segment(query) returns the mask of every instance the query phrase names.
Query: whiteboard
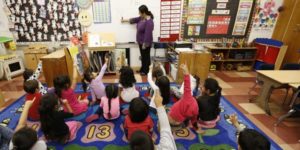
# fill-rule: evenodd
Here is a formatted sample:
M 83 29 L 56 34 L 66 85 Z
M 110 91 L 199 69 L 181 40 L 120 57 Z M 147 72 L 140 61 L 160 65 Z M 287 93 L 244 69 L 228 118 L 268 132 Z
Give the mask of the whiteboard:
M 135 42 L 136 40 L 136 25 L 134 24 L 121 23 L 121 18 L 127 19 L 135 17 L 138 17 L 139 15 L 138 7 L 141 5 L 146 5 L 151 12 L 153 13 L 154 17 L 154 22 L 153 41 L 157 41 L 160 31 L 160 0 L 110 0 L 111 12 L 111 23 L 96 24 L 94 23 L 90 26 L 83 30 L 86 30 L 91 33 L 108 32 L 110 32 L 115 33 L 116 37 L 116 42 L 119 43 Z M 92 7 L 91 5 L 88 9 L 88 11 L 93 17 L 93 12 Z

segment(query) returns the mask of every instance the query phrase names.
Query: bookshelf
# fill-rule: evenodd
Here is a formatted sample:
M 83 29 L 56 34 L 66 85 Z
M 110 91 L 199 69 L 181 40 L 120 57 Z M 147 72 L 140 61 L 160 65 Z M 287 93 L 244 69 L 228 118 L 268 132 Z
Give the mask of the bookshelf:
M 248 71 L 253 70 L 253 67 L 255 63 L 257 52 L 257 51 L 256 47 L 239 47 L 235 48 L 231 47 L 224 47 L 210 46 L 206 46 L 207 49 L 211 52 L 212 56 L 210 68 L 210 71 L 218 70 L 221 71 L 231 71 L 235 70 L 240 71 Z

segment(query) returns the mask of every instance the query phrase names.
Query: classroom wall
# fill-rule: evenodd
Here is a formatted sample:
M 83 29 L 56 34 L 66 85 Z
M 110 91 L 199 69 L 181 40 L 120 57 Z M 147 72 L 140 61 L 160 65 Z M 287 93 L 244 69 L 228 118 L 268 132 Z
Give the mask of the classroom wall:
M 119 30 L 126 30 L 126 32 L 122 32 L 116 33 L 117 39 L 118 37 L 117 42 L 118 42 L 119 39 L 122 43 L 117 43 L 117 49 L 118 48 L 130 48 L 130 62 L 131 66 L 136 67 L 142 66 L 141 65 L 141 63 L 139 59 L 140 55 L 139 49 L 137 44 L 131 44 L 125 43 L 124 37 L 126 37 L 126 34 L 130 34 L 130 41 L 135 41 L 136 29 L 135 25 L 123 24 L 121 26 L 120 22 L 121 16 L 128 17 L 134 17 L 139 14 L 138 13 L 138 6 L 140 5 L 148 2 L 148 0 L 141 0 L 136 2 L 132 1 L 130 1 L 130 4 L 126 4 L 126 5 L 123 9 L 116 12 L 114 8 L 120 7 L 117 3 L 121 1 L 119 0 L 112 0 L 112 5 L 114 5 L 115 6 L 111 9 L 113 17 L 114 17 L 112 21 L 122 27 L 123 28 Z M 5 6 L 5 1 L 1 0 L 0 1 L 0 36 L 4 36 L 13 37 L 12 33 L 9 31 L 8 22 L 8 18 L 2 8 Z M 155 26 L 154 36 L 156 41 L 159 33 L 160 28 L 159 23 L 159 17 L 160 19 L 159 12 L 161 11 L 157 11 L 156 6 L 157 4 L 157 8 L 161 5 L 158 4 L 160 4 L 158 0 L 154 0 L 156 1 L 150 5 L 149 5 L 151 10 L 155 15 L 155 21 L 157 22 Z M 86 30 L 91 31 L 91 32 L 96 31 L 107 31 L 104 29 L 110 28 L 111 24 L 95 24 Z M 19 44 L 17 45 L 17 49 L 15 52 L 24 59 L 24 56 L 23 49 L 27 47 L 29 43 L 27 44 Z M 49 43 L 44 43 L 49 46 L 49 48 L 51 51 L 56 49 L 60 47 L 60 43 L 59 43 L 47 42 Z M 162 56 L 164 56 L 164 51 L 159 51 L 158 50 L 157 55 Z M 131 10 L 131 9 L 126 11 L 126 14 L 123 10 L 127 8 L 126 7 L 132 7 L 136 8 Z M 0 47 L 0 54 L 5 53 L 5 49 Z M 92 12 L 92 7 L 90 7 L 88 12 Z M 151 55 L 153 55 L 154 51 L 154 49 L 151 50 Z M 128 2 L 130 0 L 125 0 Z M 120 12 L 124 12 L 123 14 Z M 122 36 L 119 35 L 122 34 Z
M 3 36 L 12 37 L 12 35 L 10 31 L 9 32 L 8 22 L 8 18 L 3 9 L 2 9 L 4 5 L 4 1 L 1 0 L 0 3 L 0 19 L 1 17 L 0 22 L 0 36 Z M 0 54 L 5 54 L 6 52 L 5 50 L 1 45 L 0 50 Z

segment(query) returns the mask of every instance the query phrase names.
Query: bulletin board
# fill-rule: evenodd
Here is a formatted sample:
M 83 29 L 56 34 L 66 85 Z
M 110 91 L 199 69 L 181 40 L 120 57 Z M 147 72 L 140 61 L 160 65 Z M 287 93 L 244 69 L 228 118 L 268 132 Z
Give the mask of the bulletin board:
M 74 0 L 5 0 L 6 5 L 10 12 L 9 19 L 14 25 L 13 34 L 17 42 L 32 42 L 65 41 L 69 41 L 69 38 L 75 35 L 79 37 L 81 36 L 81 27 L 78 18 L 79 9 L 76 5 Z
M 255 6 L 255 0 L 184 0 L 183 9 L 182 26 L 181 31 L 181 35 L 183 39 L 207 40 L 211 39 L 234 38 L 243 38 L 247 37 L 249 28 L 251 25 L 252 16 Z

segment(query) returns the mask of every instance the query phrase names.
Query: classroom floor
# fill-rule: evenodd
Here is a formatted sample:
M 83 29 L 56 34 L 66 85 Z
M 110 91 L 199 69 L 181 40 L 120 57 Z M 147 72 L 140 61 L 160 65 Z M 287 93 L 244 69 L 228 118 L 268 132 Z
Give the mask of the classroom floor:
M 274 127 L 273 125 L 276 121 L 278 117 L 288 111 L 288 104 L 282 105 L 284 94 L 282 90 L 273 91 L 270 105 L 272 116 L 268 116 L 261 108 L 254 103 L 249 103 L 248 99 L 251 97 L 248 94 L 249 88 L 252 87 L 255 81 L 256 73 L 254 72 L 229 72 L 213 72 L 208 75 L 218 80 L 220 84 L 223 89 L 223 95 L 236 107 L 243 113 L 254 123 L 285 150 L 295 149 L 294 150 L 300 149 L 300 143 L 297 141 L 300 140 L 300 118 L 294 118 L 288 119 L 282 122 L 278 127 Z M 0 111 L 4 108 L 9 105 L 20 97 L 26 93 L 23 90 L 23 80 L 21 76 L 19 76 L 10 81 L 0 81 L 0 88 L 4 95 L 6 102 L 4 106 L 0 110 Z M 118 82 L 117 76 L 104 76 L 104 83 L 113 83 Z M 146 77 L 141 77 L 140 75 L 136 75 L 137 82 L 145 82 L 147 81 Z M 258 86 L 253 93 L 254 96 L 258 94 L 259 90 Z M 44 79 L 45 78 L 41 77 L 40 79 L 43 83 Z M 289 97 L 290 99 L 291 95 L 290 93 Z

